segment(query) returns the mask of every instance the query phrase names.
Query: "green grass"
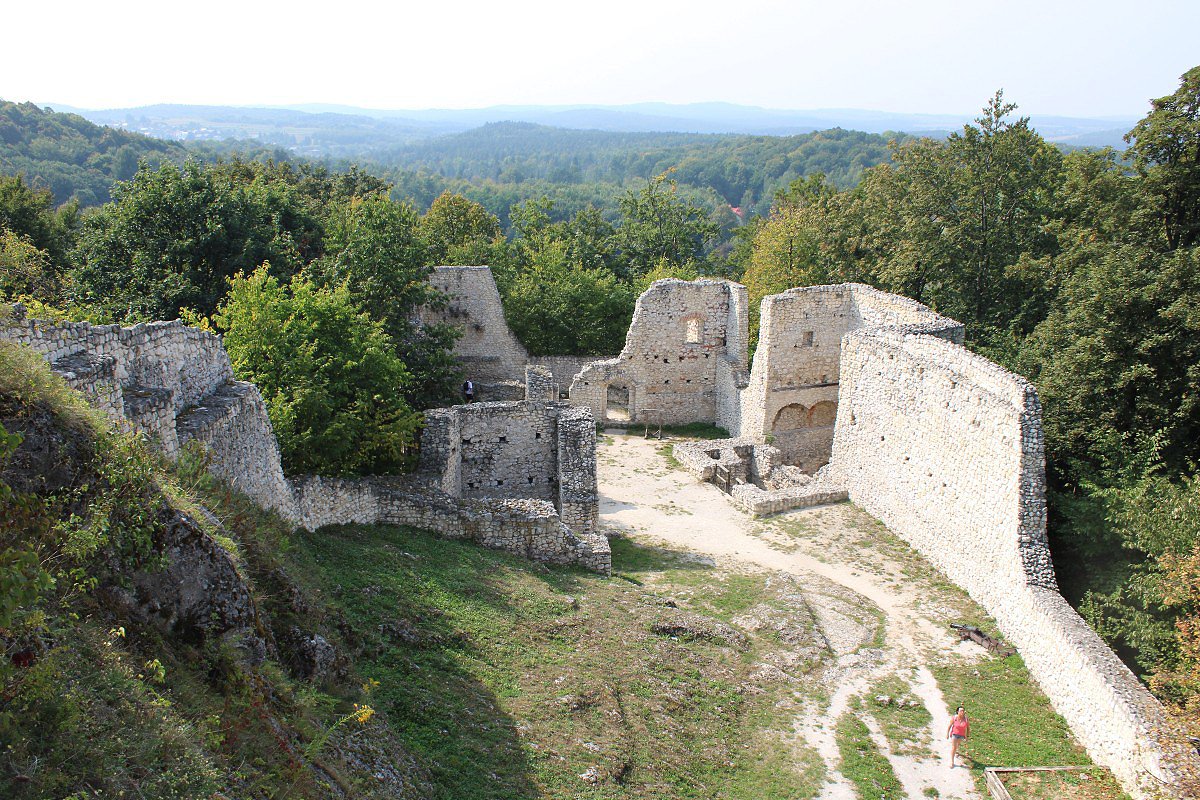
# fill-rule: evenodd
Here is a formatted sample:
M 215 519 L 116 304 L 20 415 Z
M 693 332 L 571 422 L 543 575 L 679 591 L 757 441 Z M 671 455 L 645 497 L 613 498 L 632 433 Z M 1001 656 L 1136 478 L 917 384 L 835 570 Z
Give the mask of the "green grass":
M 1084 770 L 1003 774 L 1002 781 L 1014 800 L 1130 800 L 1109 771 L 1097 767 Z
M 862 704 L 869 707 L 869 712 L 879 724 L 893 751 L 900 754 L 919 755 L 927 752 L 926 740 L 932 717 L 922 702 L 912 706 L 899 704 L 914 699 L 911 685 L 902 676 L 894 675 L 874 684 L 863 699 Z M 873 698 L 884 694 L 893 700 L 887 705 L 879 705 Z
M 720 575 L 709 565 L 683 554 L 614 540 L 614 571 L 627 580 L 609 580 L 576 570 L 548 568 L 466 544 L 400 528 L 350 526 L 297 537 L 294 548 L 302 579 L 339 607 L 360 641 L 359 672 L 379 683 L 371 703 L 430 776 L 435 797 L 459 800 L 543 797 L 564 798 L 709 797 L 714 798 L 815 797 L 825 772 L 816 755 L 783 742 L 788 720 L 773 707 L 784 687 L 749 693 L 745 686 L 754 655 L 779 645 L 768 638 L 754 639 L 749 653 L 708 641 L 678 641 L 649 632 L 667 597 L 686 596 L 689 610 L 726 620 L 771 595 L 762 576 Z
M 983 772 L 986 767 L 1084 765 L 1092 764 L 1086 752 L 1076 743 L 1065 723 L 1054 711 L 1027 671 L 1019 654 L 1002 659 L 990 658 L 973 664 L 965 663 L 935 666 L 933 671 L 950 708 L 963 704 L 971 721 L 971 732 L 965 748 L 972 773 L 978 787 L 983 787 Z
M 874 800 L 881 797 L 900 798 L 904 796 L 903 790 L 886 756 L 878 750 L 871 738 L 869 730 L 862 720 L 851 714 L 845 714 L 837 721 L 836 738 L 841 760 L 840 772 L 853 785 L 860 800 Z
M 730 438 L 728 430 L 710 423 L 697 422 L 684 425 L 667 425 L 662 428 L 663 434 L 681 438 L 703 439 L 707 440 L 724 439 Z

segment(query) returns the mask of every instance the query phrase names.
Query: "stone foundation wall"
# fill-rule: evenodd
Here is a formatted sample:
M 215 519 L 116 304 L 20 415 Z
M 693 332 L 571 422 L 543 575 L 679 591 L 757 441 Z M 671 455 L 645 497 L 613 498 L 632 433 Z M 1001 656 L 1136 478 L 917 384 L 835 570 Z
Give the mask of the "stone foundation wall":
M 95 326 L 85 322 L 57 323 L 25 319 L 23 307 L 15 306 L 15 314 L 0 322 L 0 338 L 22 344 L 42 354 L 54 370 L 117 421 L 124 421 L 153 440 L 172 458 L 177 452 L 174 416 L 232 379 L 232 371 L 219 337 L 184 325 L 181 321 L 147 323 L 125 328 L 115 325 Z
M 1096 761 L 1112 769 L 1129 789 L 1141 797 L 1179 797 L 1187 779 L 1195 780 L 1196 756 L 1174 734 L 1162 708 L 1112 652 L 1058 594 L 1045 533 L 1044 470 L 1040 404 L 1031 384 L 955 344 L 933 336 L 865 329 L 849 333 L 842 342 L 841 391 L 830 476 L 848 491 L 850 498 L 914 546 L 990 612 L 1007 638 L 1017 647 L 1037 681 Z
M 449 538 L 466 539 L 487 547 L 512 553 L 534 560 L 559 564 L 576 564 L 603 574 L 611 573 L 611 552 L 606 538 L 599 534 L 578 535 L 567 526 L 550 502 L 535 500 L 466 500 L 448 497 L 420 477 L 407 476 L 394 478 L 338 479 L 311 477 L 295 480 L 293 485 L 301 525 L 310 530 L 337 524 L 383 524 L 402 525 L 436 532 Z

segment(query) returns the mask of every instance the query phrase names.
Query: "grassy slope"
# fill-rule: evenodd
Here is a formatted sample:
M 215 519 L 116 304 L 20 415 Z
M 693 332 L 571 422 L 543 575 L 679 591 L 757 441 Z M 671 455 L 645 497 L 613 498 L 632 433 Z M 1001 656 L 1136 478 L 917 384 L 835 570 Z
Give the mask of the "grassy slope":
M 637 577 L 649 569 L 679 575 L 712 569 L 665 553 L 618 541 L 615 553 L 626 574 L 611 581 L 571 570 L 546 569 L 518 559 L 396 528 L 346 527 L 301 538 L 297 550 L 306 575 L 330 601 L 339 604 L 364 640 L 363 674 L 379 682 L 376 705 L 430 771 L 439 798 L 812 797 L 821 781 L 821 767 L 812 759 L 786 757 L 771 709 L 785 687 L 757 686 L 747 677 L 756 657 L 774 643 L 753 641 L 745 652 L 723 642 L 662 636 L 649 630 L 665 608 L 662 595 L 646 591 Z M 772 599 L 762 577 L 731 576 L 690 606 L 718 620 L 754 603 Z
M 0 669 L 0 795 L 17 798 L 83 796 L 199 797 L 212 796 L 313 798 L 339 795 L 458 798 L 815 797 L 825 781 L 824 766 L 790 733 L 793 713 L 823 691 L 812 675 L 827 659 L 815 641 L 784 640 L 771 626 L 747 632 L 743 647 L 722 628 L 749 613 L 791 620 L 790 631 L 808 630 L 812 618 L 785 602 L 786 582 L 726 570 L 683 554 L 614 541 L 614 579 L 540 565 L 407 529 L 350 527 L 292 536 L 284 525 L 210 478 L 195 457 L 170 473 L 123 438 L 107 438 L 82 406 L 33 359 L 14 359 L 11 349 L 0 352 L 0 395 L 50 407 L 70 426 L 93 429 L 99 459 L 129 459 L 138 475 L 152 474 L 173 504 L 186 509 L 202 501 L 224 524 L 223 540 L 240 564 L 276 647 L 266 662 L 251 668 L 220 642 L 192 647 L 126 624 L 84 593 L 44 594 L 33 613 L 0 634 L 6 657 Z M 946 662 L 934 670 L 948 700 L 971 697 L 975 727 L 969 749 L 979 771 L 984 764 L 1087 763 L 1015 657 L 972 664 Z M 329 638 L 342 654 L 341 669 L 322 686 L 296 678 L 296 633 Z M 893 750 L 906 750 L 925 718 L 863 706 L 880 721 Z M 695 636 L 654 634 L 651 627 L 684 609 L 712 625 Z M 371 703 L 379 712 L 368 724 L 347 723 L 319 748 L 313 745 L 358 703 Z M 862 547 L 904 548 L 876 526 L 864 527 Z M 14 667 L 8 657 L 32 642 L 38 655 L 32 667 Z M 868 781 L 888 781 L 877 757 L 866 751 Z M 911 553 L 911 580 L 934 580 Z M 849 761 L 862 731 L 846 731 L 842 738 Z M 964 598 L 957 598 L 969 619 L 987 624 Z M 760 672 L 763 663 L 786 664 L 787 674 Z M 900 697 L 906 687 L 886 683 L 877 689 Z M 55 530 L 68 534 L 80 523 L 68 520 Z

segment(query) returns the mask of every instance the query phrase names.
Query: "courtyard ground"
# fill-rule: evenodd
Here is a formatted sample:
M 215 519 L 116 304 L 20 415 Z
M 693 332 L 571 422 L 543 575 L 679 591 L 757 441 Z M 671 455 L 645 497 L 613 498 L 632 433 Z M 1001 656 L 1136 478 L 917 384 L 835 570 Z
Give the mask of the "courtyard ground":
M 816 650 L 791 663 L 763 663 L 757 667 L 796 685 L 791 701 L 777 703 L 791 714 L 791 725 L 779 736 L 780 746 L 792 748 L 798 764 L 811 764 L 815 753 L 823 768 L 822 800 L 895 796 L 896 781 L 906 797 L 981 798 L 985 766 L 1017 766 L 1041 763 L 1089 763 L 1028 677 L 1018 656 L 998 660 L 974 642 L 961 642 L 949 623 L 968 623 L 996 632 L 981 609 L 878 522 L 850 503 L 794 511 L 763 519 L 751 518 L 713 485 L 699 482 L 674 464 L 669 444 L 617 431 L 603 434 L 598 452 L 602 526 L 642 545 L 691 554 L 729 575 L 760 574 L 786 586 L 783 611 L 769 606 L 751 609 L 732 621 L 746 630 L 762 630 L 795 624 L 795 608 L 811 622 L 815 637 L 794 636 L 819 643 Z M 965 750 L 967 767 L 950 767 L 945 731 L 954 706 L 964 704 L 973 720 L 973 735 Z M 621 560 L 614 557 L 614 571 L 621 573 Z M 653 587 L 653 576 L 638 576 Z

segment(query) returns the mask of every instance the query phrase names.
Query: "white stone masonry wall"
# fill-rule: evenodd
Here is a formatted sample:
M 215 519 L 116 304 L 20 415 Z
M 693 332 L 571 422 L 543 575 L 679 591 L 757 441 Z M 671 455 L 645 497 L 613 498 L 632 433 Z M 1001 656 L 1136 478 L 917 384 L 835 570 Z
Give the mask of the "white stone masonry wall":
M 740 363 L 745 362 L 744 334 L 727 329 L 731 319 L 739 319 L 738 292 L 744 288 L 726 281 L 711 280 L 685 281 L 669 279 L 657 281 L 639 297 L 623 350 L 617 358 L 588 364 L 570 386 L 570 402 L 588 407 L 599 421 L 608 415 L 608 386 L 628 389 L 628 414 L 631 421 L 646 419 L 672 425 L 716 420 L 718 363 L 724 358 Z
M 425 309 L 420 316 L 425 323 L 447 323 L 458 327 L 463 333 L 455 345 L 454 352 L 462 364 L 466 377 L 481 384 L 524 380 L 524 368 L 529 359 L 528 353 L 511 331 L 505 319 L 500 295 L 489 266 L 442 266 L 436 267 L 430 278 L 431 285 L 449 297 L 449 302 L 444 310 Z
M 1187 797 L 1186 782 L 1196 778 L 1197 757 L 1175 733 L 1161 706 L 1058 594 L 1046 539 L 1041 413 L 1036 393 L 1026 381 L 953 343 L 932 336 L 864 329 L 847 334 L 842 345 L 840 404 L 829 474 L 849 491 L 850 498 L 914 546 L 992 614 L 1004 635 L 1018 648 L 1034 677 L 1095 760 L 1114 771 L 1137 797 Z

